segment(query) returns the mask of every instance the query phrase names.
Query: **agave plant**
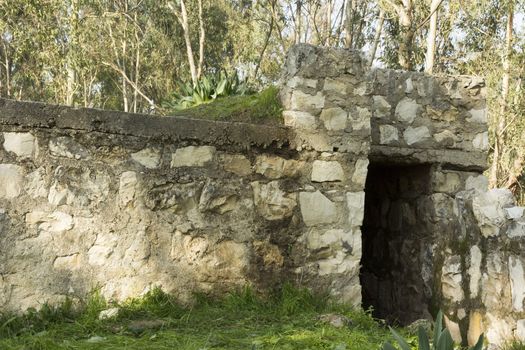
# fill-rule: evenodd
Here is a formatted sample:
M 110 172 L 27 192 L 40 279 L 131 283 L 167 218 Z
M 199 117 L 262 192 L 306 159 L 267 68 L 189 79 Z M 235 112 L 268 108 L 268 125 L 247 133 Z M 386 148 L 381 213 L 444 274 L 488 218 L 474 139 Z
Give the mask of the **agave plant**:
M 229 75 L 226 72 L 222 71 L 216 74 L 209 74 L 201 77 L 196 84 L 179 82 L 175 93 L 173 93 L 169 100 L 163 103 L 163 107 L 169 110 L 180 110 L 206 103 L 221 97 L 236 95 L 243 95 L 249 92 L 248 86 L 246 80 L 240 79 L 237 73 Z
M 418 328 L 418 350 L 454 350 L 455 346 L 454 342 L 448 329 L 444 328 L 442 323 L 443 315 L 439 310 L 435 323 L 434 322 L 433 341 L 431 345 L 426 331 L 420 325 Z M 390 331 L 402 350 L 411 350 L 411 347 L 405 339 L 397 332 L 393 328 L 389 327 Z M 484 338 L 482 333 L 475 345 L 469 350 L 482 350 Z M 397 350 L 394 346 L 387 341 L 383 346 L 382 350 Z

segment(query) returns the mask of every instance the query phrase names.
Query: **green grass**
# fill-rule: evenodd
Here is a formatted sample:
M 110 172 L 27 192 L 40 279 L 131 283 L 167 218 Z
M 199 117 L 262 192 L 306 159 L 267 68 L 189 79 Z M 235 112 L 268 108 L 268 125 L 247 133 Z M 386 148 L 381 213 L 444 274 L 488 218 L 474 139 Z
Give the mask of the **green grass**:
M 192 307 L 182 307 L 170 296 L 156 290 L 142 298 L 123 303 L 118 318 L 112 320 L 98 321 L 98 313 L 109 305 L 95 294 L 83 307 L 80 313 L 69 302 L 58 308 L 43 307 L 41 311 L 32 311 L 20 317 L 3 316 L 0 320 L 0 349 L 180 349 L 184 350 L 225 349 L 337 349 L 374 350 L 379 349 L 385 340 L 392 340 L 388 330 L 379 324 L 366 313 L 354 310 L 344 305 L 331 305 L 325 298 L 313 295 L 306 291 L 286 286 L 274 296 L 264 299 L 258 297 L 249 289 L 231 294 L 219 301 L 198 295 Z M 333 312 L 349 317 L 353 322 L 349 327 L 337 328 L 317 320 L 319 314 Z M 136 320 L 162 320 L 157 328 L 146 329 L 130 326 Z
M 217 120 L 267 124 L 278 124 L 282 123 L 282 118 L 281 113 L 282 109 L 278 95 L 278 88 L 273 86 L 255 94 L 223 97 L 204 104 L 178 111 L 172 111 L 166 112 L 167 115 L 182 116 L 193 118 Z

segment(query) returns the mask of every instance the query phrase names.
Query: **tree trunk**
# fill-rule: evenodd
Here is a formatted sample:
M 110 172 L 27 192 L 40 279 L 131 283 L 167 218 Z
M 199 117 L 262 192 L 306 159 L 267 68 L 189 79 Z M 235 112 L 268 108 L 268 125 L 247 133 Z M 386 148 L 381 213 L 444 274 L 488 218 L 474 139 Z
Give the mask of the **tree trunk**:
M 345 44 L 346 48 L 351 48 L 353 47 L 354 35 L 354 29 L 353 31 L 354 23 L 354 13 L 356 9 L 357 5 L 357 0 L 348 0 L 346 9 L 345 14 Z
M 198 0 L 199 16 L 199 60 L 197 74 L 197 78 L 198 80 L 201 76 L 203 70 L 204 60 L 205 37 L 205 31 L 203 17 L 203 13 L 202 0 Z
M 504 53 L 502 64 L 503 68 L 502 84 L 500 100 L 500 107 L 494 131 L 495 141 L 492 162 L 489 175 L 489 186 L 493 188 L 498 186 L 499 182 L 498 182 L 500 175 L 499 171 L 500 167 L 501 156 L 503 152 L 504 144 L 504 137 L 506 125 L 506 115 L 507 111 L 510 80 L 510 58 L 512 51 L 513 28 L 514 4 L 512 0 L 509 5 L 506 28 L 506 37 Z
M 385 13 L 383 9 L 380 9 L 379 17 L 377 25 L 373 43 L 370 58 L 370 67 L 372 67 L 376 54 L 379 43 L 381 38 L 381 34 L 383 27 L 385 17 Z
M 436 46 L 437 25 L 438 15 L 438 8 L 442 0 L 432 0 L 430 8 L 431 17 L 430 18 L 429 30 L 427 36 L 427 47 L 425 59 L 425 73 L 432 74 L 434 65 Z
M 180 16 L 177 16 L 182 27 L 185 41 L 188 61 L 189 66 L 193 85 L 196 86 L 198 78 L 198 76 L 194 58 L 190 37 L 190 33 L 187 12 L 184 0 L 180 0 L 180 7 L 181 11 Z
M 300 0 L 296 0 L 296 14 L 295 16 L 297 24 L 296 23 L 295 43 L 298 44 L 301 42 L 302 19 L 302 1 Z
M 69 46 L 67 49 L 67 60 L 66 64 L 67 76 L 66 89 L 65 104 L 71 106 L 74 104 L 74 97 L 76 86 L 76 81 L 75 60 L 74 55 L 77 49 L 77 37 L 78 13 L 79 9 L 77 0 L 73 0 L 71 3 L 69 19 Z
M 413 39 L 415 34 L 413 23 L 413 7 L 412 0 L 403 0 L 403 5 L 398 7 L 397 8 L 399 19 L 400 35 L 400 39 L 398 53 L 398 57 L 399 63 L 402 69 L 407 70 L 412 70 Z

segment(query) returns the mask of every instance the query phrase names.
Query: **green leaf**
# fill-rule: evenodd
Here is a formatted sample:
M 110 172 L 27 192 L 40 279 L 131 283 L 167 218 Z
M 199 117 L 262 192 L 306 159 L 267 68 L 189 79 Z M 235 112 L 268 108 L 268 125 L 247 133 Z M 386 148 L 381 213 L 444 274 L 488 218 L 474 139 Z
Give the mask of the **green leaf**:
M 454 343 L 449 331 L 445 328 L 440 335 L 438 339 L 437 345 L 434 345 L 435 349 L 438 350 L 454 350 Z
M 418 334 L 419 350 L 430 350 L 430 346 L 428 337 L 423 327 L 419 326 L 418 329 Z
M 484 334 L 481 334 L 479 338 L 478 339 L 477 343 L 470 349 L 472 350 L 482 350 L 484 342 Z
M 440 310 L 437 315 L 434 324 L 434 330 L 433 345 L 434 349 L 436 348 L 440 334 L 442 333 L 442 325 L 443 315 L 441 311 L 442 310 Z
M 391 327 L 389 327 L 390 330 L 392 334 L 398 343 L 402 350 L 411 350 L 411 348 L 408 343 L 404 340 L 404 338 Z
M 398 350 L 388 342 L 385 342 L 383 345 L 382 350 Z

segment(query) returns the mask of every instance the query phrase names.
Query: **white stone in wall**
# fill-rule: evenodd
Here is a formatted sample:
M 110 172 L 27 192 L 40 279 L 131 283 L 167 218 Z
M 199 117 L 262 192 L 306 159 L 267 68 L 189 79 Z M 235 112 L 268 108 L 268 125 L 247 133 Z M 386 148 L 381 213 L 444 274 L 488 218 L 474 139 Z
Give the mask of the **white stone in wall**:
M 324 248 L 328 248 L 333 245 L 337 245 L 341 246 L 344 239 L 347 241 L 351 238 L 350 234 L 341 229 L 332 229 L 322 232 L 322 233 L 315 229 L 311 229 L 306 235 L 306 243 L 309 250 L 316 250 Z
M 395 127 L 391 125 L 381 125 L 379 126 L 380 136 L 380 144 L 383 145 L 388 145 L 399 140 L 398 129 Z
M 525 207 L 513 206 L 514 207 L 506 208 L 505 207 L 506 214 L 508 219 L 513 220 L 519 219 L 519 218 L 523 217 L 525 209 Z
M 468 273 L 470 277 L 470 281 L 469 285 L 470 293 L 471 298 L 475 298 L 478 296 L 481 278 L 481 267 L 482 253 L 478 246 L 475 245 L 470 248 L 470 263 Z
M 61 256 L 57 257 L 56 258 L 53 263 L 53 267 L 56 269 L 61 270 L 77 270 L 81 268 L 82 266 L 81 261 L 80 254 L 76 253 L 74 254 L 65 256 Z
M 413 83 L 411 78 L 408 78 L 405 82 L 405 87 L 406 85 L 405 92 L 406 93 L 408 94 L 413 92 Z
M 311 114 L 307 112 L 301 111 L 284 111 L 283 113 L 284 125 L 295 128 L 300 129 L 312 130 L 317 128 L 316 118 Z
M 466 190 L 475 190 L 484 192 L 488 190 L 488 178 L 483 175 L 478 175 L 476 176 L 469 176 L 466 181 L 466 185 L 465 186 Z
M 224 154 L 221 158 L 222 163 L 225 170 L 236 174 L 242 176 L 248 175 L 252 173 L 252 168 L 250 160 L 243 155 L 239 154 Z
M 452 132 L 448 130 L 445 130 L 441 132 L 434 135 L 433 137 L 436 142 L 444 146 L 454 146 L 457 141 L 457 137 Z
M 514 206 L 514 198 L 512 192 L 507 189 L 492 189 L 485 192 L 482 192 L 473 197 L 472 204 L 473 212 L 483 235 L 487 237 L 499 235 L 501 227 L 506 223 L 506 213 L 504 208 Z
M 291 103 L 291 109 L 297 111 L 306 111 L 319 110 L 323 108 L 325 103 L 325 96 L 321 92 L 317 92 L 317 94 L 313 95 L 307 94 L 299 90 L 295 90 L 292 92 Z
M 63 157 L 71 159 L 84 159 L 89 157 L 89 152 L 81 145 L 70 137 L 62 136 L 63 137 L 58 137 L 49 141 L 49 150 L 52 156 L 59 157 Z
M 518 340 L 522 342 L 525 342 L 525 319 L 519 319 L 521 320 L 517 320 L 516 325 L 515 336 L 517 339 Z
M 486 124 L 487 122 L 487 110 L 488 109 L 485 108 L 481 109 L 473 109 L 469 110 L 469 114 L 472 116 L 466 120 L 469 122 L 474 123 Z
M 462 287 L 461 262 L 460 256 L 451 256 L 446 258 L 442 268 L 441 284 L 443 296 L 447 299 L 454 303 L 457 302 L 461 302 L 464 298 L 464 293 Z
M 477 133 L 475 137 L 472 142 L 474 148 L 485 151 L 489 149 L 489 145 L 488 132 L 484 132 L 482 133 Z
M 348 117 L 348 112 L 339 107 L 335 107 L 333 108 L 329 108 L 323 109 L 321 113 L 320 118 L 323 122 L 326 129 L 329 130 L 345 130 Z
M 0 198 L 12 199 L 18 197 L 21 193 L 23 187 L 24 181 L 24 169 L 18 165 L 10 164 L 0 164 Z
M 525 298 L 525 279 L 523 266 L 519 256 L 518 257 L 510 256 L 509 259 L 509 272 L 511 284 L 512 302 L 514 310 L 519 312 L 523 311 L 523 301 Z
M 273 181 L 266 184 L 259 182 L 252 182 L 251 185 L 253 189 L 254 197 L 254 202 L 258 212 L 267 220 L 280 220 L 292 215 L 293 211 L 297 204 L 295 193 L 286 193 L 280 189 L 279 182 L 277 181 Z
M 339 80 L 335 79 L 326 78 L 324 82 L 323 90 L 333 92 L 340 94 L 344 94 L 343 95 L 347 93 L 347 85 L 343 82 Z
M 34 156 L 36 142 L 34 136 L 30 133 L 3 132 L 4 140 L 3 146 L 6 151 L 15 153 L 18 157 L 25 158 L 30 158 Z
M 373 110 L 374 108 L 373 116 L 379 118 L 389 117 L 390 115 L 391 107 L 390 103 L 386 100 L 384 96 L 376 95 L 374 96 L 373 97 Z
M 364 186 L 366 181 L 368 170 L 369 160 L 367 159 L 358 159 L 355 164 L 353 176 L 352 174 L 352 182 L 360 186 Z
M 45 168 L 41 167 L 26 176 L 26 182 L 25 191 L 33 198 L 44 197 L 44 198 L 48 196 L 48 191 L 46 186 L 45 175 Z
M 286 85 L 291 88 L 296 88 L 301 86 L 305 86 L 311 88 L 316 88 L 317 84 L 317 80 L 313 79 L 308 79 L 297 76 L 294 76 L 286 82 Z
M 418 114 L 418 112 L 421 106 L 414 100 L 407 97 L 405 97 L 396 105 L 395 113 L 397 120 L 405 123 L 410 124 L 414 121 Z
M 459 188 L 461 184 L 461 180 L 459 174 L 452 172 L 436 172 L 434 175 L 434 191 L 439 192 L 452 193 L 456 192 Z
M 338 219 L 338 213 L 336 205 L 319 191 L 314 192 L 301 192 L 299 195 L 299 199 L 302 217 L 307 226 L 312 226 L 320 224 L 326 224 L 336 222 Z
M 519 221 L 515 221 L 510 224 L 507 230 L 506 234 L 511 238 L 521 237 L 525 237 L 525 223 L 524 219 Z
M 71 230 L 74 226 L 74 221 L 72 216 L 66 213 L 59 211 L 57 211 L 50 213 L 39 211 L 34 211 L 26 214 L 25 218 L 26 224 L 33 226 L 37 226 L 39 231 L 42 231 L 52 233 L 57 233 L 66 231 Z
M 357 107 L 356 108 L 356 112 L 354 113 L 350 113 L 349 116 L 351 120 L 351 125 L 353 130 L 366 130 L 370 129 L 371 126 L 370 121 L 371 117 L 371 113 L 367 108 Z
M 160 150 L 153 148 L 146 148 L 142 150 L 131 154 L 131 158 L 136 162 L 149 169 L 155 169 L 159 167 L 160 163 Z
M 365 198 L 365 191 L 360 192 L 349 192 L 346 194 L 348 213 L 348 222 L 352 228 L 353 227 L 361 226 L 363 221 L 364 216 Z
M 336 161 L 330 161 L 314 160 L 312 168 L 311 180 L 314 182 L 324 182 L 343 181 L 345 177 L 344 175 L 344 171 L 340 163 Z
M 405 141 L 407 145 L 411 145 L 428 140 L 431 137 L 429 129 L 425 126 L 418 127 L 414 128 L 409 126 L 404 132 L 403 134 Z
M 512 324 L 505 319 L 501 317 L 495 315 L 489 312 L 485 315 L 488 322 L 486 329 L 486 338 L 489 344 L 496 345 L 502 345 L 508 341 L 512 338 Z M 500 348 L 492 346 L 491 349 L 498 349 Z
M 88 254 L 88 261 L 90 265 L 99 266 L 108 266 L 108 259 L 113 253 L 118 242 L 118 238 L 115 234 L 111 234 L 99 233 L 97 237 L 94 245 L 89 249 Z
M 283 177 L 293 177 L 298 175 L 302 170 L 304 166 L 304 162 L 300 161 L 285 159 L 281 157 L 268 155 L 261 155 L 256 157 L 255 172 L 261 174 L 268 178 L 275 179 Z
M 57 206 L 61 205 L 66 204 L 69 193 L 68 189 L 55 182 L 50 188 L 48 196 L 48 200 L 50 204 Z
M 206 165 L 213 160 L 216 151 L 215 147 L 211 146 L 189 146 L 183 148 L 177 149 L 175 153 L 172 156 L 171 167 L 202 167 Z
M 135 197 L 137 182 L 138 182 L 136 173 L 132 171 L 128 171 L 121 174 L 119 182 L 119 190 L 118 195 L 120 206 L 123 207 L 127 205 L 128 203 L 132 202 Z

